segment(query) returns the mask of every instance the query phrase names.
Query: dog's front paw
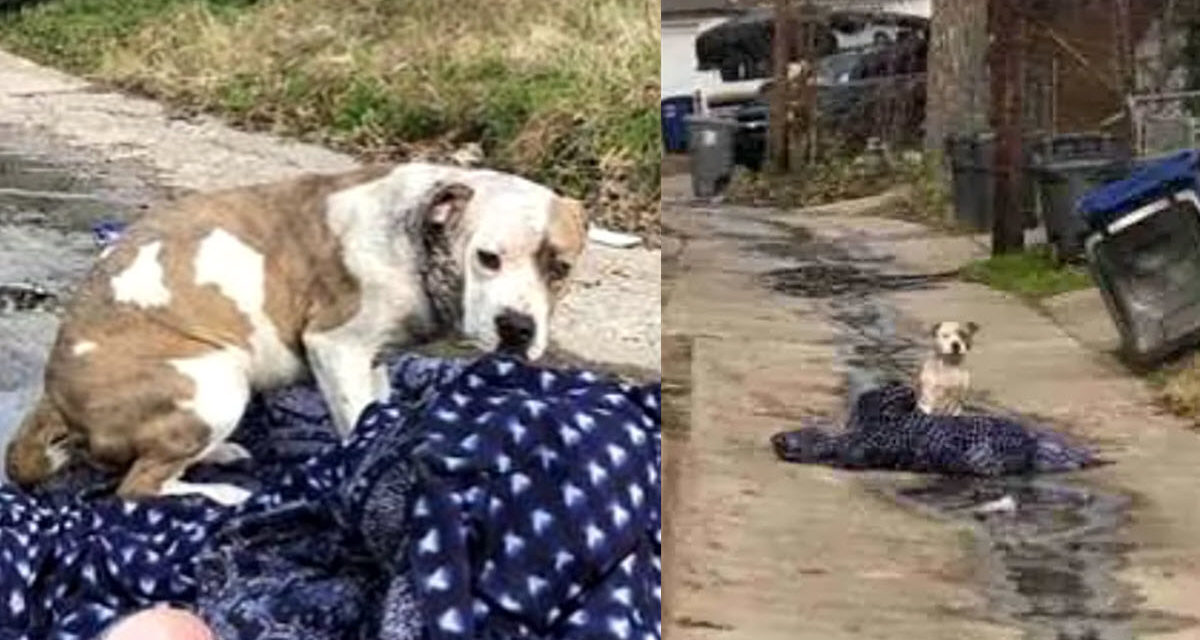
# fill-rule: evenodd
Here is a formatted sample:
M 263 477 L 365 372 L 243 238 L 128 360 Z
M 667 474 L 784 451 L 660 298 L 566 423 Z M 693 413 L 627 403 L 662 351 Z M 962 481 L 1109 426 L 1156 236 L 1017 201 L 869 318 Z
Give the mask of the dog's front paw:
M 230 484 L 222 483 L 197 483 L 176 481 L 166 484 L 161 491 L 162 495 L 200 495 L 208 498 L 224 506 L 237 506 L 244 502 L 253 494 L 249 491 Z
M 236 506 L 241 504 L 247 500 L 252 494 L 252 492 L 233 485 L 223 484 L 215 484 L 202 487 L 201 494 L 225 506 Z

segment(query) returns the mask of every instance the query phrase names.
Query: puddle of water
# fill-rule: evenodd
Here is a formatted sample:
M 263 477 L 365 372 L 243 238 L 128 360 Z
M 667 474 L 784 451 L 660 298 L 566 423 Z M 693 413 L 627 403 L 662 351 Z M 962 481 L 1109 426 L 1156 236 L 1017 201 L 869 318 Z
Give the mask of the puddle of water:
M 39 311 L 51 311 L 57 308 L 60 301 L 58 296 L 44 287 L 34 284 L 21 284 L 0 284 L 0 314 L 8 314 L 16 312 Z
M 0 147 L 0 189 L 22 189 L 37 192 L 58 192 L 85 193 L 89 186 L 87 181 L 78 173 L 70 172 L 46 162 L 5 151 Z
M 78 172 L 37 159 L 17 155 L 0 148 L 0 224 L 29 224 L 56 230 L 89 233 L 91 224 L 99 220 L 123 215 L 128 205 L 105 195 L 95 181 Z
M 866 268 L 862 265 L 848 262 L 823 261 L 806 263 L 795 267 L 766 272 L 763 277 L 774 290 L 790 295 L 808 298 L 829 298 L 842 295 L 865 294 L 876 294 L 888 291 L 912 290 L 931 287 L 937 283 L 958 277 L 957 271 L 928 274 L 896 274 L 882 273 L 876 268 Z
M 1135 589 L 1116 578 L 1133 546 L 1122 532 L 1128 521 L 1132 498 L 1095 489 L 1082 482 L 1043 478 L 1013 478 L 995 479 L 941 478 L 909 486 L 881 488 L 899 502 L 951 518 L 972 521 L 983 556 L 989 607 L 999 621 L 1016 621 L 1031 639 L 1074 640 L 1127 640 L 1153 633 L 1177 631 L 1194 626 L 1198 621 L 1145 610 Z M 1007 500 L 1012 507 L 984 514 L 979 507 Z

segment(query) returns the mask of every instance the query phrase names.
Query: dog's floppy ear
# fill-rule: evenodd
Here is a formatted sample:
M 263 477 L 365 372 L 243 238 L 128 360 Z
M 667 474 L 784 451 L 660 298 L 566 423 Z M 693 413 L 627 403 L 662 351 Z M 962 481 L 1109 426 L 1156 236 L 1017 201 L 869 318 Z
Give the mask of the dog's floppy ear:
M 444 182 L 439 182 L 431 188 L 423 205 L 423 217 L 426 228 L 429 232 L 439 233 L 454 227 L 461 221 L 468 203 L 475 193 L 469 186 L 460 183 Z
M 587 235 L 588 213 L 581 201 L 572 198 L 556 197 L 552 206 L 551 217 L 548 233 L 548 238 L 554 249 L 567 255 L 572 256 L 577 255 L 583 248 L 586 243 Z
M 586 234 L 589 218 L 589 214 L 586 207 L 579 200 L 572 198 L 559 197 L 556 201 L 556 212 L 567 219 L 568 224 Z
M 937 336 L 939 330 L 943 323 L 939 322 L 932 325 L 929 332 L 931 336 Z
M 965 326 L 968 335 L 972 337 L 979 331 L 980 327 L 977 323 L 973 322 L 967 322 Z

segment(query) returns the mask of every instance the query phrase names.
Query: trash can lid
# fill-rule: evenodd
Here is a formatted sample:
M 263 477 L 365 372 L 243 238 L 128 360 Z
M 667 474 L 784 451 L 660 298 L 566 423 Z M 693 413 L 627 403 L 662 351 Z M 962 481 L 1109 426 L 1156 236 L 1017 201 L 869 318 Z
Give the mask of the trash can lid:
M 1186 186 L 1194 186 L 1197 182 L 1197 172 L 1200 167 L 1200 150 L 1186 150 L 1143 165 L 1126 178 L 1094 189 L 1080 199 L 1077 208 L 1093 229 L 1103 228 L 1121 215 Z
M 1063 174 L 1075 171 L 1088 171 L 1099 168 L 1106 168 L 1120 162 L 1111 158 L 1076 158 L 1072 159 L 1045 162 L 1031 166 L 1030 170 L 1036 173 Z

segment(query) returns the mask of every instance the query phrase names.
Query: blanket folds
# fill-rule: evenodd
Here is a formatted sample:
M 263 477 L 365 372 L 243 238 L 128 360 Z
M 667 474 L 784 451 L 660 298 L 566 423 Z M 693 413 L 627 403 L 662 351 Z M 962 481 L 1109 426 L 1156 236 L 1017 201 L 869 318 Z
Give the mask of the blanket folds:
M 304 385 L 254 399 L 235 438 L 255 456 L 239 468 L 200 468 L 188 479 L 231 481 L 257 489 L 252 499 L 237 508 L 224 508 L 196 496 L 126 502 L 102 495 L 112 481 L 78 469 L 45 492 L 28 494 L 6 487 L 0 493 L 0 640 L 93 638 L 117 617 L 153 603 L 172 603 L 198 610 L 223 640 L 483 638 L 660 638 L 661 553 L 659 385 L 640 387 L 608 380 L 589 372 L 542 369 L 497 356 L 466 361 L 403 356 L 391 363 L 393 398 L 366 409 L 350 441 L 337 441 L 319 393 Z
M 862 393 L 855 403 L 844 431 L 836 432 L 815 426 L 779 433 L 772 437 L 773 446 L 779 458 L 793 462 L 822 464 L 853 469 L 888 469 L 960 475 L 984 476 L 1071 471 L 1102 463 L 1091 452 L 1071 444 L 1054 433 L 1027 428 L 1015 420 L 999 416 L 978 414 L 956 416 L 923 414 L 916 407 L 916 394 L 912 388 L 897 383 Z

